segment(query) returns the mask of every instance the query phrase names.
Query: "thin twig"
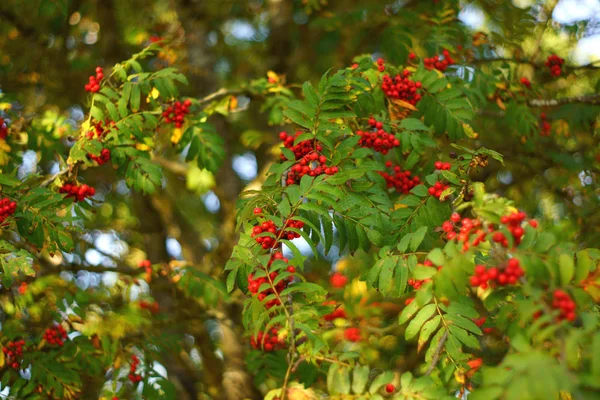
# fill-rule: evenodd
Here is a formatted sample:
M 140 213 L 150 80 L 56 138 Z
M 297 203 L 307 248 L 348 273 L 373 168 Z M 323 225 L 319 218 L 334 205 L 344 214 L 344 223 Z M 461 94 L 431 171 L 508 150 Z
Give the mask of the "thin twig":
M 532 99 L 527 102 L 530 107 L 549 107 L 562 105 L 567 104 L 575 103 L 596 104 L 600 104 L 600 94 L 590 94 L 588 95 L 579 96 L 573 97 L 567 97 L 556 99 Z
M 52 175 L 41 183 L 40 185 L 41 187 L 45 187 L 52 183 L 55 179 L 59 177 L 68 173 L 71 169 L 71 167 L 67 167 Z
M 426 372 L 425 375 L 429 375 L 432 373 L 440 358 L 441 352 L 446 341 L 448 337 L 448 330 L 446 330 L 437 346 L 436 347 L 431 363 Z

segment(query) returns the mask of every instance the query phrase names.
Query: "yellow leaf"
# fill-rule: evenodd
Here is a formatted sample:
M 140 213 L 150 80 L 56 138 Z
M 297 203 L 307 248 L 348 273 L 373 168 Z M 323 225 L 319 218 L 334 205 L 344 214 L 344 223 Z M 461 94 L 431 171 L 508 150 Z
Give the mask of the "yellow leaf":
M 159 97 L 160 93 L 158 89 L 154 87 L 151 91 L 147 98 L 147 100 L 148 104 L 151 100 L 152 99 L 156 99 Z
M 181 139 L 183 134 L 183 130 L 180 128 L 175 128 L 173 131 L 171 138 L 171 141 L 173 145 L 178 144 Z
M 500 109 L 501 108 L 502 110 L 506 110 L 506 107 L 500 98 L 498 98 L 500 97 L 496 98 L 496 103 Z
M 147 145 L 142 143 L 136 143 L 136 149 L 140 150 L 141 151 L 149 151 L 150 149 L 151 148 Z
M 394 209 L 396 210 L 402 208 L 407 208 L 408 206 L 404 204 L 394 204 Z
M 388 108 L 391 120 L 401 120 L 405 118 L 409 115 L 411 111 L 417 111 L 416 107 L 409 103 L 398 99 L 391 99 L 388 104 Z
M 471 138 L 472 139 L 477 139 L 478 137 L 478 133 L 474 132 L 473 128 L 468 124 L 464 123 L 463 123 L 463 128 L 467 137 Z
M 10 103 L 4 102 L 0 102 L 0 110 L 4 111 L 8 110 L 12 108 L 12 104 Z
M 5 359 L 4 352 L 0 352 L 0 368 L 3 368 L 5 364 Z

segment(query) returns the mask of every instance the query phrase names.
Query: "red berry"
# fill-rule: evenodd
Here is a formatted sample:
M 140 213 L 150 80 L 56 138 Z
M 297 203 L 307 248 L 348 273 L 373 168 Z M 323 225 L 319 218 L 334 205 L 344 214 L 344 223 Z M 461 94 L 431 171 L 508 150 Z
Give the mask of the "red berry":
M 391 393 L 395 391 L 395 387 L 394 385 L 390 383 L 385 386 L 385 390 L 387 393 Z

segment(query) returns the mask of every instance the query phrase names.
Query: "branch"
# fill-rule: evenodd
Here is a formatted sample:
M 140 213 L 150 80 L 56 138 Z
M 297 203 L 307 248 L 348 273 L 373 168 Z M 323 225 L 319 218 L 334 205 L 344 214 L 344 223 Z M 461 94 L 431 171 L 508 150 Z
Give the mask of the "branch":
M 229 89 L 221 88 L 221 89 L 202 98 L 198 99 L 199 104 L 204 104 L 212 101 L 229 95 L 233 95 L 245 93 L 245 91 L 244 90 L 234 89 Z
M 492 58 L 474 59 L 468 62 L 470 64 L 474 64 L 474 65 L 490 63 L 501 62 L 506 62 L 518 64 L 528 64 L 538 68 L 544 68 L 546 64 L 535 63 L 531 61 L 527 60 L 523 60 L 511 58 L 498 57 L 500 58 Z M 565 68 L 572 70 L 589 69 L 596 69 L 600 68 L 600 61 L 594 61 L 594 62 L 587 64 L 575 66 L 571 66 L 565 65 Z
M 435 350 L 431 363 L 426 372 L 425 375 L 430 375 L 433 371 L 439 360 L 444 344 L 448 337 L 448 330 L 446 330 Z
M 589 94 L 591 95 L 586 95 L 574 97 L 568 97 L 556 99 L 531 99 L 526 103 L 531 107 L 550 107 L 574 103 L 596 104 L 600 104 L 600 94 Z
M 60 176 L 67 174 L 71 169 L 71 167 L 67 167 L 52 175 L 41 183 L 39 187 L 45 187 L 51 184 L 54 180 Z

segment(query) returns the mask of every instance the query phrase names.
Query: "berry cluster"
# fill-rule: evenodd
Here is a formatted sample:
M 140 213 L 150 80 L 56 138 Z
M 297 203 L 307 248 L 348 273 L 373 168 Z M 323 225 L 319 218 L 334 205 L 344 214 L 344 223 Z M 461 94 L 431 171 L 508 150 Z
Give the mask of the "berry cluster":
M 379 72 L 383 72 L 385 69 L 385 63 L 383 58 L 379 58 L 377 61 L 378 70 Z
M 144 301 L 140 301 L 139 306 L 140 308 L 149 310 L 151 313 L 152 314 L 157 314 L 159 311 L 159 306 L 158 302 L 155 301 L 151 303 Z
M 458 242 L 463 242 L 463 251 L 468 251 L 471 245 L 473 246 L 477 246 L 482 242 L 486 242 L 486 233 L 482 228 L 482 224 L 480 220 L 467 218 L 461 219 L 461 216 L 457 213 L 452 213 L 450 220 L 446 221 L 442 224 L 442 229 L 446 234 L 447 239 L 451 240 L 455 240 Z M 488 231 L 490 232 L 494 229 L 489 226 Z M 475 238 L 471 243 L 471 237 L 475 237 Z
M 344 338 L 349 341 L 354 342 L 359 342 L 361 339 L 361 333 L 359 328 L 351 327 L 353 328 L 347 328 L 344 332 Z
M 7 365 L 14 369 L 19 369 L 20 367 L 21 357 L 22 359 L 25 343 L 23 339 L 18 341 L 12 341 L 8 342 L 7 346 L 3 348 L 4 357 Z
M 105 148 L 103 148 L 99 156 L 94 155 L 90 153 L 87 154 L 87 158 L 93 161 L 97 162 L 98 165 L 102 165 L 110 161 L 111 155 L 110 150 Z
M 361 137 L 358 144 L 362 147 L 370 148 L 385 155 L 389 152 L 389 150 L 400 145 L 400 142 L 394 135 L 387 132 L 383 129 L 383 124 L 377 121 L 373 118 L 369 118 L 369 125 L 374 128 L 372 132 L 359 130 L 355 133 Z
M 88 92 L 97 93 L 100 89 L 100 82 L 104 77 L 103 71 L 102 67 L 97 66 L 95 71 L 97 75 L 93 76 L 89 76 L 89 83 L 85 85 L 85 90 Z
M 11 215 L 15 212 L 17 204 L 16 202 L 12 201 L 8 198 L 2 198 L 0 201 L 0 224 L 1 224 Z
M 552 308 L 561 311 L 558 317 L 558 321 L 566 320 L 572 322 L 575 320 L 576 316 L 575 309 L 576 311 L 576 304 L 566 291 L 556 289 L 553 294 Z
M 414 278 L 409 278 L 408 280 L 408 284 L 416 290 L 420 289 L 421 286 L 426 283 L 432 280 L 429 278 L 421 280 L 413 279 Z M 425 260 L 423 263 L 424 266 L 434 266 L 434 264 L 429 260 Z M 443 267 L 439 266 L 437 267 L 438 271 Z
M 548 57 L 545 63 L 545 64 L 550 70 L 551 75 L 556 77 L 560 76 L 562 72 L 561 67 L 564 63 L 564 59 L 554 54 L 553 54 L 549 56 Z
M 8 128 L 6 124 L 4 119 L 0 117 L 0 139 L 4 139 L 7 137 L 8 133 Z
M 514 212 L 509 215 L 501 217 L 501 223 L 506 225 L 512 236 L 514 241 L 515 246 L 519 245 L 525 232 L 522 226 L 521 226 L 526 218 L 526 214 L 521 211 L 519 212 Z M 495 232 L 492 238 L 494 242 L 501 244 L 504 247 L 508 247 L 508 241 L 502 232 Z M 529 220 L 530 226 L 537 227 L 537 222 L 534 220 Z
M 135 384 L 141 381 L 142 380 L 142 376 L 141 375 L 136 373 L 137 367 L 139 365 L 140 361 L 138 357 L 136 355 L 132 354 L 130 367 L 130 371 L 128 377 L 128 378 L 131 382 Z
M 548 121 L 545 113 L 541 113 L 540 118 L 540 136 L 546 136 L 546 137 L 551 135 L 551 125 Z
M 386 181 L 388 188 L 395 188 L 396 192 L 401 192 L 405 194 L 409 193 L 411 189 L 418 185 L 420 182 L 420 178 L 416 176 L 412 177 L 410 171 L 402 171 L 401 167 L 397 165 L 394 167 L 391 161 L 387 161 L 385 165 L 387 168 L 391 168 L 394 172 L 390 173 L 383 171 L 377 171 Z
M 434 166 L 436 170 L 450 170 L 451 168 L 451 164 L 448 162 L 436 161 L 434 164 Z
M 446 184 L 438 181 L 432 187 L 428 188 L 428 193 L 433 196 L 439 199 L 444 191 L 450 187 Z
M 519 261 L 514 258 L 510 258 L 503 269 L 495 267 L 486 268 L 484 265 L 476 265 L 474 275 L 470 277 L 470 282 L 471 286 L 476 287 L 478 286 L 483 289 L 487 289 L 490 285 L 494 286 L 498 285 L 502 286 L 509 285 L 513 285 L 517 284 L 519 278 L 523 276 L 524 272 L 520 265 Z
M 248 279 L 248 289 L 250 293 L 257 296 L 258 300 L 262 302 L 269 294 L 280 293 L 287 287 L 288 283 L 293 281 L 294 277 L 290 275 L 287 280 L 285 279 L 280 280 L 277 284 L 274 283 L 279 273 L 276 271 L 270 271 L 270 267 L 275 260 L 281 260 L 286 264 L 290 261 L 280 252 L 274 252 L 269 261 L 266 268 L 260 266 L 260 269 L 264 271 L 264 276 L 256 277 L 254 273 L 249 274 Z M 268 301 L 264 306 L 268 309 L 281 304 L 279 299 L 276 298 Z M 296 271 L 294 266 L 289 265 L 286 270 L 294 275 Z M 269 288 L 260 291 L 260 286 L 266 283 L 269 284 Z
M 487 317 L 483 316 L 482 317 L 473 319 L 472 321 L 480 328 L 486 323 L 487 319 Z M 482 331 L 484 333 L 489 334 L 492 332 L 494 328 L 489 327 L 487 328 L 483 328 Z
M 423 58 L 423 62 L 426 69 L 431 70 L 436 69 L 444 73 L 449 66 L 455 63 L 448 50 L 445 49 L 442 51 L 443 59 L 440 59 L 440 56 L 438 55 L 428 58 Z
M 256 337 L 251 337 L 250 342 L 251 346 L 255 349 L 262 350 L 268 352 L 284 348 L 286 343 L 278 337 L 278 328 L 271 328 L 269 332 L 259 331 Z
M 397 75 L 392 79 L 387 73 L 383 78 L 381 88 L 387 97 L 404 101 L 415 106 L 420 101 L 421 97 L 419 90 L 423 85 L 420 81 L 414 81 L 410 79 L 410 71 L 405 69 L 402 74 Z
M 335 310 L 328 314 L 324 315 L 325 316 L 323 318 L 327 321 L 332 321 L 339 318 L 346 319 L 347 315 L 343 307 L 344 306 L 339 305 Z M 337 305 L 336 301 L 327 301 L 322 304 L 325 305 Z
M 272 220 L 268 220 L 254 227 L 251 234 L 251 237 L 255 238 L 256 242 L 260 244 L 264 250 L 276 247 L 277 243 L 277 238 L 279 237 L 290 240 L 300 237 L 299 233 L 287 230 L 290 228 L 302 229 L 305 224 L 301 221 L 289 219 L 284 223 L 283 232 L 277 228 L 275 224 Z M 272 234 L 276 237 L 266 236 L 257 236 L 267 232 Z
M 295 136 L 289 135 L 285 132 L 280 132 L 278 137 L 282 140 L 285 147 L 293 152 L 295 156 L 295 160 L 300 160 L 306 156 L 316 151 L 317 153 L 322 151 L 322 147 L 319 143 L 315 141 L 309 140 L 302 141 L 295 145 L 294 144 L 295 139 L 303 133 L 302 131 L 297 131 L 294 135 Z M 286 159 L 285 155 L 281 153 L 280 157 L 282 161 L 285 161 Z
M 531 89 L 531 82 L 528 78 L 524 77 L 522 77 L 521 76 L 520 81 L 521 84 L 529 89 Z
M 63 346 L 64 342 L 67 338 L 67 333 L 65 329 L 60 325 L 55 326 L 50 328 L 47 328 L 44 334 L 43 338 L 48 344 L 53 345 Z
M 75 202 L 82 201 L 87 197 L 91 197 L 95 195 L 95 188 L 91 187 L 86 184 L 80 185 L 75 184 L 77 183 L 65 183 L 59 190 L 60 193 L 65 193 L 68 195 L 65 197 L 73 197 Z
M 20 286 L 18 288 L 18 293 L 21 295 L 25 294 L 27 290 L 28 286 L 27 282 L 21 282 Z
M 344 275 L 338 272 L 335 272 L 330 278 L 330 283 L 332 287 L 337 288 L 341 288 L 345 287 L 348 282 L 348 278 Z
M 191 106 L 191 102 L 188 98 L 183 102 L 177 101 L 170 106 L 165 109 L 162 114 L 165 120 L 165 123 L 174 123 L 176 128 L 181 128 L 184 124 L 185 115 L 189 114 L 189 107 Z
M 99 121 L 93 124 L 92 124 L 91 128 L 86 135 L 88 139 L 98 138 L 101 142 L 111 129 L 117 129 L 115 121 L 106 120 L 105 122 Z
M 322 146 L 316 141 L 310 140 L 306 140 L 294 145 L 294 140 L 303 132 L 297 131 L 294 136 L 289 135 L 285 132 L 282 132 L 278 135 L 283 142 L 284 146 L 294 153 L 295 160 L 299 162 L 291 168 L 287 175 L 286 184 L 291 185 L 299 182 L 304 175 L 308 175 L 314 177 L 322 174 L 331 175 L 336 174 L 340 170 L 335 166 L 331 167 L 326 165 L 327 159 L 325 156 L 319 154 L 322 150 Z M 281 159 L 286 160 L 285 154 L 281 154 Z

